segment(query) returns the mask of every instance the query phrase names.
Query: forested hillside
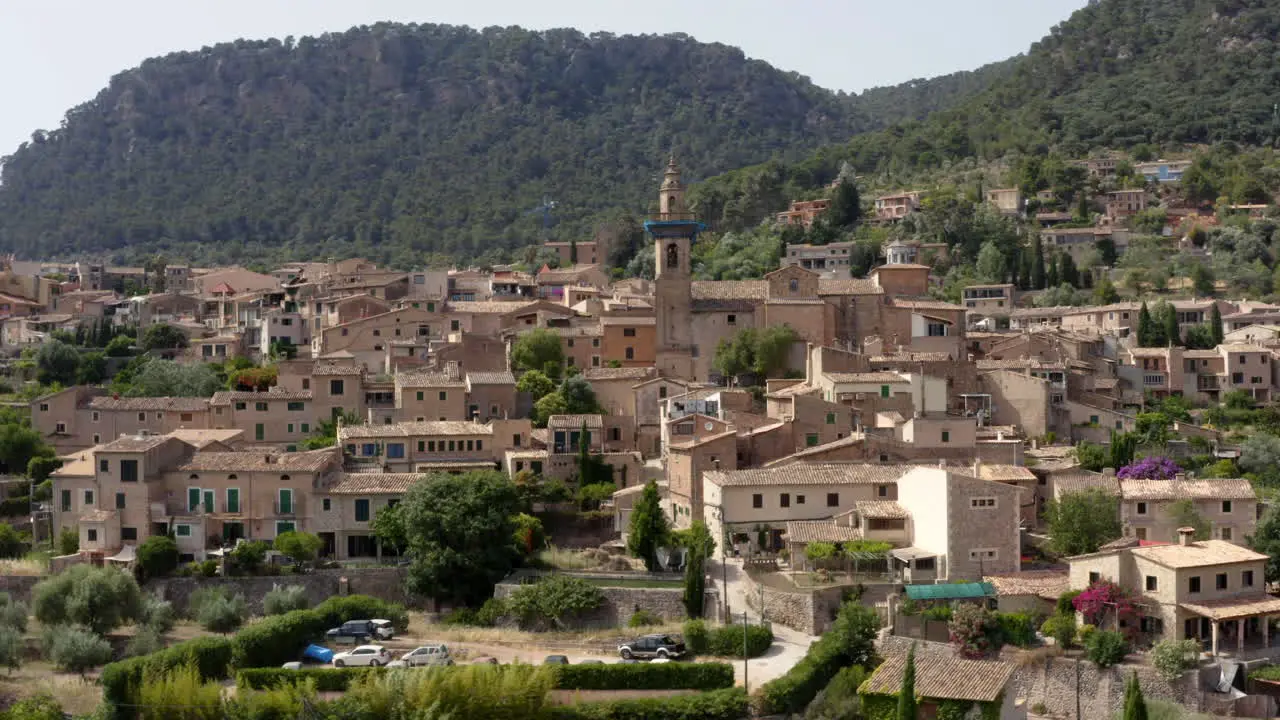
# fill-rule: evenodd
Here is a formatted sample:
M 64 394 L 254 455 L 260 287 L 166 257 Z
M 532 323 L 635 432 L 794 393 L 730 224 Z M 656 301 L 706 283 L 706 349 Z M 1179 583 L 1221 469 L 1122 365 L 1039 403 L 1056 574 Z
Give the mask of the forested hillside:
M 61 130 L 36 135 L 4 161 L 0 198 L 0 246 L 28 257 L 92 253 L 129 261 L 156 252 L 205 263 L 360 254 L 401 265 L 421 265 L 431 253 L 473 258 L 539 241 L 544 217 L 534 209 L 553 198 L 552 235 L 582 237 L 605 214 L 646 212 L 667 151 L 674 149 L 691 180 L 774 158 L 795 159 L 816 147 L 952 104 L 1008 73 L 1007 64 L 852 96 L 834 94 L 724 45 L 699 43 L 686 36 L 586 36 L 573 30 L 533 31 L 384 24 L 316 38 L 237 42 L 159 58 L 116 76 L 95 99 L 70 111 Z
M 936 112 L 923 122 L 904 122 L 882 131 L 858 135 L 847 143 L 824 147 L 800 163 L 775 162 L 742 169 L 702 184 L 697 198 L 704 216 L 722 228 L 750 225 L 778 209 L 779 201 L 829 182 L 847 161 L 861 174 L 908 173 L 945 166 L 963 158 L 995 159 L 1018 153 L 1082 156 L 1097 148 L 1128 148 L 1142 143 L 1167 150 L 1200 144 L 1274 146 L 1280 134 L 1276 108 L 1280 95 L 1280 0 L 1097 0 L 1076 13 L 1012 63 L 990 86 L 954 107 Z

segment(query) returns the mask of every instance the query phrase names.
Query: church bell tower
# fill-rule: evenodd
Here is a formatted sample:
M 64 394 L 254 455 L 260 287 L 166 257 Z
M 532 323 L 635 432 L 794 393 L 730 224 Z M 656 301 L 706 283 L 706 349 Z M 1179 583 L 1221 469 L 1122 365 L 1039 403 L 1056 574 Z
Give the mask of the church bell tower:
M 693 378 L 693 356 L 696 349 L 692 331 L 691 262 L 690 251 L 698 233 L 706 228 L 687 209 L 680 170 L 672 154 L 659 190 L 658 214 L 644 223 L 645 229 L 654 242 L 656 338 L 656 364 L 660 374 L 689 379 Z

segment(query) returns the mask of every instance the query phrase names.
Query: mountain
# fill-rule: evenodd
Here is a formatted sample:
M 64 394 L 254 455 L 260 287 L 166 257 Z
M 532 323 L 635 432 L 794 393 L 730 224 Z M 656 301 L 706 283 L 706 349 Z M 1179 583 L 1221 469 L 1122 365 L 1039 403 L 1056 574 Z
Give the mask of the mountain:
M 777 208 L 777 199 L 819 187 L 834 178 L 843 162 L 849 162 L 862 174 L 938 168 L 964 158 L 997 159 L 1013 154 L 1081 156 L 1096 148 L 1131 148 L 1140 144 L 1171 150 L 1197 145 L 1275 146 L 1280 133 L 1280 0 L 1095 0 L 1055 28 L 983 89 L 920 122 L 903 122 L 881 131 L 858 135 L 845 144 L 824 147 L 796 164 L 773 163 L 741 169 L 703 183 L 696 198 L 723 228 L 751 224 Z
M 152 59 L 115 77 L 95 99 L 68 112 L 61 130 L 37 134 L 4 161 L 0 182 L 0 247 L 29 257 L 103 255 L 132 260 L 157 252 L 202 263 L 360 255 L 402 265 L 422 265 L 432 253 L 468 259 L 537 242 L 543 233 L 543 199 L 555 200 L 553 236 L 582 238 L 602 216 L 646 212 L 667 152 L 674 149 L 689 178 L 703 177 L 774 158 L 794 159 L 817 147 L 953 105 L 1008 73 L 1008 64 L 851 96 L 832 93 L 724 45 L 700 43 L 686 36 L 619 36 L 572 31 L 382 24 L 314 38 L 242 41 Z

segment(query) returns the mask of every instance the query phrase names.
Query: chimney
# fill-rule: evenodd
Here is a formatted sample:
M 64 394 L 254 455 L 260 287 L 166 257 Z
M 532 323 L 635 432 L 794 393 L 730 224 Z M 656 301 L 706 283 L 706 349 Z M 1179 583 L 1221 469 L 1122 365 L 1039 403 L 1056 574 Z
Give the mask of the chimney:
M 1108 477 L 1115 477 L 1116 473 L 1116 469 L 1112 467 L 1104 467 L 1102 471 L 1103 476 Z
M 1186 473 L 1175 473 L 1175 480 L 1180 481 L 1184 481 L 1188 479 Z
M 1181 527 L 1176 530 L 1179 536 L 1179 544 L 1183 546 L 1187 546 L 1191 544 L 1196 531 L 1194 527 Z
M 458 361 L 451 361 L 446 361 L 446 375 L 452 379 L 456 379 L 460 377 L 460 366 Z
M 975 458 L 973 464 L 973 476 L 977 478 L 981 476 L 981 471 L 983 464 L 981 458 Z
M 270 454 L 266 454 L 264 457 L 264 462 L 267 464 L 274 464 L 274 457 Z

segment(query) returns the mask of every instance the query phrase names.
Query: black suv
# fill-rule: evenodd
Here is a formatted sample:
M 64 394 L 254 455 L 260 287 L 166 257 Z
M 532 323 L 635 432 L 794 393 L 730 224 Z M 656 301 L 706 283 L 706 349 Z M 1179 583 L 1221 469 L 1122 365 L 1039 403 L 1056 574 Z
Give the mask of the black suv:
M 340 638 L 352 638 L 358 642 L 364 642 L 375 636 L 375 629 L 373 623 L 367 620 L 346 621 L 342 626 L 328 630 L 325 635 L 328 640 L 336 640 Z
M 685 644 L 667 635 L 656 634 L 643 636 L 632 642 L 618 646 L 619 653 L 622 659 L 643 658 L 678 658 L 686 653 Z

